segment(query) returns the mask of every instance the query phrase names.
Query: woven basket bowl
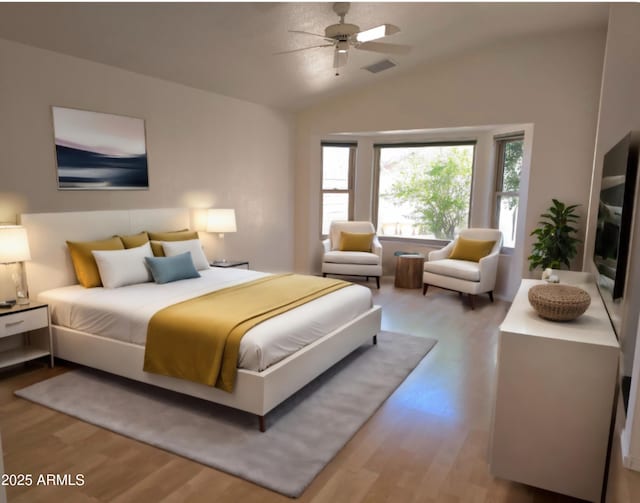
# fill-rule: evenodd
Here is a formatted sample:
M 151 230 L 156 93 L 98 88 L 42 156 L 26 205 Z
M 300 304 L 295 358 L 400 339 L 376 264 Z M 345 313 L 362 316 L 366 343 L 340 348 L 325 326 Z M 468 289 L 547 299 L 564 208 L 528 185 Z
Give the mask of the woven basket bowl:
M 554 321 L 569 321 L 577 318 L 584 313 L 589 306 L 591 301 L 589 294 L 584 290 L 573 286 L 553 284 L 537 285 L 531 288 L 528 293 L 529 302 L 539 315 L 543 318 Z

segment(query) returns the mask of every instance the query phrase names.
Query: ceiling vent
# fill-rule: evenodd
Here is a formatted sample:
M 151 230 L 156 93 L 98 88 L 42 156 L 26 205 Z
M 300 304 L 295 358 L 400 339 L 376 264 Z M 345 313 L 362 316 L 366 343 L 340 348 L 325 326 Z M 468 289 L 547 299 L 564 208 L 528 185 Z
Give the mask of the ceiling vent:
M 389 69 L 398 65 L 389 59 L 385 59 L 368 66 L 363 67 L 363 69 L 375 74 Z

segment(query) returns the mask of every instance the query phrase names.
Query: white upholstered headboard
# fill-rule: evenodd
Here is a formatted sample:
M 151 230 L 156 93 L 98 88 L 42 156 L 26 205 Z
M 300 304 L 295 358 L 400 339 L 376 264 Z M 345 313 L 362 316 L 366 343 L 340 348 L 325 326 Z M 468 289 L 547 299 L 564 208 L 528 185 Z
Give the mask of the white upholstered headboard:
M 29 293 L 34 300 L 40 292 L 50 289 L 77 283 L 77 282 L 65 241 L 82 241 L 102 239 L 117 235 L 133 234 L 143 231 L 164 231 L 190 228 L 190 210 L 183 208 L 175 209 L 150 209 L 74 212 L 22 214 L 19 221 L 27 230 L 32 260 L 25 263 Z

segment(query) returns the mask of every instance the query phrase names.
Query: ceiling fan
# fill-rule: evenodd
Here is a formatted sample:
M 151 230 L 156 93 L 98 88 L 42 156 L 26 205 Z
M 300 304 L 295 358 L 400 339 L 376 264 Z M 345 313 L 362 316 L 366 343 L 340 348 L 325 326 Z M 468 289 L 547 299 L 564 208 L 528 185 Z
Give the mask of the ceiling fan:
M 375 42 L 380 39 L 399 32 L 400 30 L 397 26 L 390 24 L 384 24 L 362 31 L 358 25 L 345 23 L 344 19 L 350 8 L 350 2 L 335 2 L 332 9 L 339 17 L 339 23 L 326 26 L 324 35 L 298 30 L 289 30 L 290 33 L 297 33 L 322 38 L 325 43 L 276 53 L 277 54 L 285 54 L 318 48 L 334 47 L 334 62 L 333 66 L 336 70 L 336 76 L 339 75 L 339 69 L 346 65 L 350 48 L 360 50 L 392 54 L 407 54 L 411 48 L 407 45 Z

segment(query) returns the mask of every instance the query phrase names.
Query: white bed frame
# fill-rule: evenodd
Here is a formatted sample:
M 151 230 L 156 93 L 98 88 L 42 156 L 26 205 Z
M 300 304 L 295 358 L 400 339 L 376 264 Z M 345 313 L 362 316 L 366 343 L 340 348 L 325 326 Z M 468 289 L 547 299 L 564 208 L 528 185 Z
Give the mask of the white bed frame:
M 368 311 L 262 372 L 239 369 L 234 392 L 230 393 L 201 384 L 149 373 L 143 372 L 144 347 L 53 325 L 54 356 L 111 373 L 252 413 L 258 415 L 261 432 L 265 429 L 264 416 L 284 400 L 367 341 L 374 340 L 381 327 L 381 307 L 375 306 Z M 82 241 L 100 239 L 113 235 L 125 235 L 145 231 L 163 231 L 190 227 L 190 211 L 186 209 L 148 209 L 55 213 L 25 214 L 21 215 L 21 224 L 27 228 L 32 258 L 26 265 L 28 285 L 32 299 L 45 290 L 77 283 L 65 241 Z

